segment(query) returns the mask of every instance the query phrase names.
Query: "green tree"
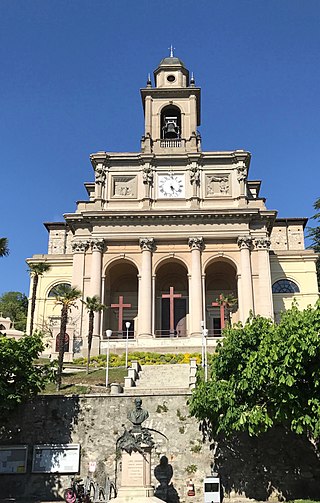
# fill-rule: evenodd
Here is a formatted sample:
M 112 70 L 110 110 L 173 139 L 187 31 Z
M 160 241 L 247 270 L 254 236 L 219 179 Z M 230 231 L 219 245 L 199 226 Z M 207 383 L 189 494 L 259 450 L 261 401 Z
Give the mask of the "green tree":
M 270 320 L 259 316 L 250 318 L 244 326 L 228 327 L 225 332 L 226 337 L 212 358 L 210 380 L 206 383 L 200 380 L 190 402 L 191 414 L 201 421 L 214 438 L 220 433 L 227 435 L 240 431 L 245 431 L 252 435 L 257 435 L 276 425 L 283 425 L 298 433 L 305 433 L 314 438 L 320 438 L 320 303 L 315 308 L 309 307 L 301 312 L 295 304 L 290 310 L 283 313 L 280 323 L 276 325 Z
M 30 312 L 30 327 L 29 332 L 31 336 L 33 332 L 34 318 L 37 290 L 39 279 L 39 277 L 50 270 L 50 265 L 44 262 L 33 264 L 29 264 L 29 271 L 30 275 L 33 279 L 32 288 L 31 305 Z
M 315 227 L 307 227 L 307 236 L 311 241 L 309 248 L 312 248 L 316 253 L 320 253 L 320 227 L 319 225 Z M 315 201 L 313 206 L 316 211 L 315 215 L 310 218 L 317 221 L 317 223 L 320 223 L 320 198 Z M 319 287 L 320 289 L 320 256 L 319 256 L 316 263 L 317 273 L 317 278 Z
M 35 334 L 31 337 L 24 337 L 19 340 L 0 336 L 0 414 L 1 418 L 8 418 L 8 413 L 21 403 L 40 392 L 48 381 L 52 379 L 52 372 L 49 366 L 35 366 L 33 362 L 39 355 L 43 349 L 42 339 L 40 334 Z
M 76 306 L 76 301 L 81 297 L 81 291 L 66 284 L 62 284 L 57 287 L 56 303 L 61 306 L 61 317 L 59 339 L 59 353 L 58 358 L 57 381 L 57 390 L 60 390 L 61 386 L 62 375 L 65 346 L 66 329 L 67 327 L 69 311 L 71 310 L 71 308 Z
M 91 297 L 86 297 L 86 301 L 81 300 L 86 307 L 89 314 L 88 335 L 88 344 L 87 367 L 87 374 L 89 373 L 90 357 L 93 336 L 94 320 L 94 314 L 101 311 L 107 307 L 103 304 L 101 304 L 98 296 Z
M 26 327 L 28 304 L 28 300 L 25 294 L 18 292 L 6 292 L 0 296 L 0 313 L 5 317 L 9 317 L 14 323 L 17 330 L 25 331 Z
M 0 257 L 6 256 L 9 255 L 8 240 L 9 239 L 2 237 L 4 238 L 0 238 Z

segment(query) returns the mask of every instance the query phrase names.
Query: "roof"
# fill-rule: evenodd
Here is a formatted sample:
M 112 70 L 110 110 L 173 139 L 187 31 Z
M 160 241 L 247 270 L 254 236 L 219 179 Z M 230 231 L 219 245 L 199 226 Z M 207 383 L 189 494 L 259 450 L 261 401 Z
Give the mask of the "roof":
M 183 62 L 178 58 L 173 56 L 171 57 L 172 56 L 162 59 L 159 65 L 160 66 L 164 65 L 162 66 L 174 65 L 172 66 L 181 65 L 184 69 L 185 67 L 185 66 Z

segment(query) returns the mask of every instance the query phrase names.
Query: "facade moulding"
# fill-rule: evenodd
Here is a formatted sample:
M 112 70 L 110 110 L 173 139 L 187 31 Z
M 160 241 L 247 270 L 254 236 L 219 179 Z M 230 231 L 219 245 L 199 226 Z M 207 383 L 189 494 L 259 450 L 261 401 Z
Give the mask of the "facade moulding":
M 115 256 L 111 258 L 106 261 L 104 260 L 102 271 L 102 275 L 106 275 L 108 271 L 108 270 L 114 263 L 119 262 L 124 260 L 129 262 L 134 266 L 135 266 L 139 273 L 140 275 L 140 265 L 132 258 L 130 254 L 123 253 Z M 107 258 L 107 255 L 103 256 Z
M 172 262 L 173 260 L 176 262 L 180 262 L 185 268 L 189 275 L 190 274 L 189 269 L 189 265 L 186 260 L 182 257 L 180 255 L 180 250 L 177 254 L 177 252 L 172 253 L 168 253 L 164 256 L 157 260 L 155 260 L 153 268 L 153 274 L 156 275 L 157 271 L 163 264 L 167 262 Z M 186 247 L 186 251 L 188 251 L 187 249 Z

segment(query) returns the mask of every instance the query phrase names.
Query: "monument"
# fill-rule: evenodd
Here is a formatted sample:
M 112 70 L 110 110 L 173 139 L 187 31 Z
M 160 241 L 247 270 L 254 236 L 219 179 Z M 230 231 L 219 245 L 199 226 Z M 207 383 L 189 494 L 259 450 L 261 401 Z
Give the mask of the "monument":
M 142 408 L 142 399 L 137 397 L 134 401 L 134 409 L 128 412 L 127 417 L 132 424 L 132 426 L 129 430 L 125 429 L 124 433 L 119 438 L 117 442 L 117 451 L 121 456 L 122 467 L 121 472 L 121 485 L 118 491 L 116 502 L 121 503 L 129 502 L 136 503 L 159 503 L 162 501 L 168 501 L 163 496 L 168 494 L 167 486 L 172 477 L 172 469 L 171 465 L 160 464 L 155 470 L 155 476 L 160 483 L 161 488 L 160 492 L 157 490 L 159 497 L 154 496 L 154 488 L 151 484 L 151 452 L 155 444 L 149 429 L 142 426 L 143 422 L 149 417 L 149 413 Z M 178 494 L 174 502 L 179 502 Z M 162 458 L 168 459 L 164 455 Z

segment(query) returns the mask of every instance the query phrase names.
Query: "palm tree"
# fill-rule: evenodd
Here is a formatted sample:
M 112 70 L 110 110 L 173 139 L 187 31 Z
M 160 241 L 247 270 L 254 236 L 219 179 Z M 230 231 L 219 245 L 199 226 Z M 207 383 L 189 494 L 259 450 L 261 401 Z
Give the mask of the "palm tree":
M 40 262 L 35 264 L 29 264 L 29 272 L 33 279 L 32 292 L 31 302 L 30 317 L 30 327 L 29 332 L 32 336 L 33 329 L 36 300 L 37 289 L 39 280 L 39 277 L 50 270 L 50 265 L 44 262 Z
M 94 320 L 94 312 L 100 312 L 107 307 L 100 303 L 100 298 L 96 295 L 92 297 L 86 297 L 86 301 L 82 301 L 86 308 L 89 314 L 88 338 L 88 344 L 87 367 L 87 375 L 89 372 L 90 356 L 93 336 Z
M 0 238 L 0 257 L 7 256 L 9 253 L 8 243 L 8 239 L 3 237 L 4 238 Z
M 76 306 L 76 300 L 80 298 L 81 294 L 81 291 L 66 284 L 62 284 L 57 287 L 56 304 L 61 305 L 61 318 L 59 338 L 59 353 L 58 358 L 57 381 L 57 390 L 60 390 L 61 386 L 63 363 L 65 347 L 66 328 L 68 321 L 68 314 L 72 307 Z

